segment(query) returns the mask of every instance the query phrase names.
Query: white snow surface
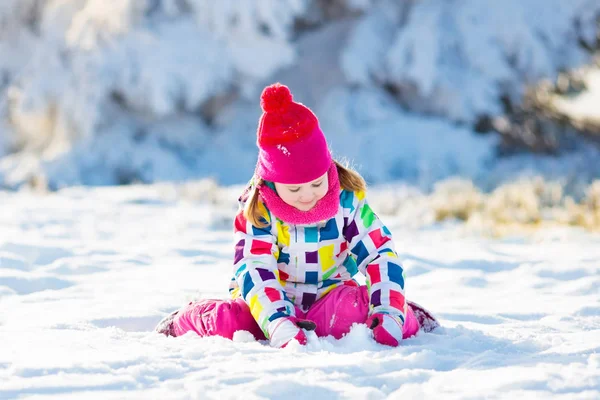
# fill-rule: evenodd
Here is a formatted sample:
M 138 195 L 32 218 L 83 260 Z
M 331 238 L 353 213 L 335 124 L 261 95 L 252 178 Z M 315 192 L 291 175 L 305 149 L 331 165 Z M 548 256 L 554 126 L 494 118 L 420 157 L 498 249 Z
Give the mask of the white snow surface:
M 157 322 L 169 312 L 196 298 L 226 298 L 232 263 L 232 221 L 238 186 L 216 191 L 209 186 L 192 191 L 165 184 L 94 189 L 72 188 L 49 194 L 0 192 L 0 399 L 301 399 L 334 399 L 481 398 L 598 399 L 600 395 L 600 236 L 569 229 L 545 231 L 528 236 L 492 240 L 463 235 L 450 224 L 417 230 L 407 228 L 390 216 L 380 216 L 390 228 L 407 274 L 406 296 L 437 314 L 443 328 L 404 341 L 399 348 L 388 348 L 374 343 L 366 327 L 358 325 L 343 339 L 309 337 L 308 347 L 293 346 L 278 351 L 241 333 L 231 341 L 221 338 L 200 338 L 192 334 L 170 339 L 151 331 Z

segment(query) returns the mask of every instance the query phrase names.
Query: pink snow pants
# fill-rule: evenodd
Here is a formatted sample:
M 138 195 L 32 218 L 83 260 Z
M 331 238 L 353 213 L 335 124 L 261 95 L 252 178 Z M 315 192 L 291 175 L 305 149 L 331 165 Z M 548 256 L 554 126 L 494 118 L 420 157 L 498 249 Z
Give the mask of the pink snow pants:
M 182 335 L 192 330 L 201 336 L 220 336 L 232 339 L 235 331 L 249 331 L 258 340 L 266 340 L 264 334 L 251 314 L 249 307 L 241 297 L 233 300 L 223 300 L 209 299 L 193 302 L 181 309 L 174 317 L 171 332 L 175 336 Z M 368 294 L 366 286 L 340 286 L 313 304 L 306 313 L 296 307 L 296 317 L 300 319 L 307 319 L 316 323 L 315 331 L 318 337 L 332 336 L 337 339 L 342 337 L 349 332 L 353 323 L 365 323 L 368 317 L 369 303 Z M 403 329 L 403 338 L 415 335 L 419 329 L 419 323 L 409 305 Z

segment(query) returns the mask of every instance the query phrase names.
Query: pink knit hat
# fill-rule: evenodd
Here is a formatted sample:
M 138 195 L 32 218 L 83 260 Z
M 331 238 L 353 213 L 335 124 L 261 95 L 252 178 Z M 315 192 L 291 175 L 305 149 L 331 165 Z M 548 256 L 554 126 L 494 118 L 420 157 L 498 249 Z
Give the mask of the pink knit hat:
M 315 180 L 327 172 L 332 163 L 332 158 L 323 133 L 319 127 L 317 118 L 309 108 L 299 103 L 293 101 L 292 94 L 287 86 L 277 83 L 264 88 L 261 97 L 261 106 L 263 113 L 259 120 L 257 132 L 257 143 L 259 150 L 258 160 L 256 168 L 256 175 L 265 180 L 286 184 L 302 184 Z

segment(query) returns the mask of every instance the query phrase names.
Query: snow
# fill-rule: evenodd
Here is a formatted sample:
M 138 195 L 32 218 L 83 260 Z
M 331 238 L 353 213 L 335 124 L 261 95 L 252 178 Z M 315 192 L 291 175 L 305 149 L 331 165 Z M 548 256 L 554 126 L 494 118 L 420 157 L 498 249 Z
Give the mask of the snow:
M 366 132 L 360 142 L 395 143 L 365 165 L 372 182 L 383 182 L 393 178 L 427 188 L 434 180 L 456 175 L 478 181 L 498 160 L 495 154 L 497 141 L 477 136 L 471 126 L 482 114 L 497 115 L 503 112 L 501 97 L 508 94 L 517 104 L 525 86 L 543 79 L 554 79 L 560 71 L 591 62 L 592 56 L 582 45 L 593 47 L 597 30 L 595 19 L 600 12 L 598 0 L 508 1 L 504 2 L 475 0 L 400 2 L 396 1 L 344 0 L 333 2 L 290 0 L 209 1 L 205 0 L 8 0 L 0 6 L 0 186 L 16 190 L 34 180 L 47 182 L 52 189 L 75 185 L 111 185 L 130 182 L 179 181 L 190 178 L 214 177 L 224 184 L 238 184 L 247 180 L 256 160 L 254 136 L 260 111 L 258 97 L 263 86 L 278 80 L 290 86 L 297 99 L 317 111 L 319 118 L 327 122 L 326 135 L 339 155 L 363 162 L 359 147 L 344 141 Z M 443 137 L 450 149 L 440 151 L 433 137 Z M 360 118 L 339 111 L 350 105 Z M 388 97 L 379 111 L 379 102 L 370 99 Z M 405 166 L 412 159 L 418 160 L 415 168 Z M 378 113 L 386 114 L 385 122 L 373 115 Z M 412 132 L 402 132 L 405 124 Z
M 324 98 L 317 112 L 321 115 L 320 123 L 325 132 L 332 132 L 328 136 L 335 157 L 351 159 L 368 182 L 387 182 L 405 179 L 426 190 L 430 189 L 436 181 L 454 176 L 463 176 L 478 180 L 485 172 L 485 164 L 493 162 L 495 154 L 494 147 L 498 142 L 498 138 L 490 136 L 475 136 L 472 131 L 458 126 L 453 126 L 440 119 L 424 118 L 403 112 L 386 93 L 378 90 L 358 89 L 336 89 Z
M 600 6 L 599 0 L 455 1 L 291 0 L 1 0 L 0 5 L 0 188 L 22 189 L 0 195 L 0 399 L 223 399 L 544 398 L 595 399 L 600 397 L 600 235 L 591 231 L 599 226 L 600 150 L 588 145 L 554 158 L 524 154 L 504 159 L 497 156 L 499 137 L 474 133 L 472 124 L 481 116 L 503 114 L 502 95 L 517 104 L 527 85 L 556 78 L 559 72 L 591 63 Z M 289 85 L 296 99 L 315 110 L 336 158 L 349 160 L 374 187 L 370 201 L 392 231 L 407 275 L 407 295 L 439 316 L 443 328 L 406 340 L 395 350 L 375 344 L 365 326 L 357 326 L 343 339 L 309 337 L 309 345 L 276 350 L 240 331 L 232 341 L 220 338 L 166 338 L 151 331 L 164 315 L 197 298 L 226 298 L 232 263 L 231 225 L 241 184 L 250 178 L 256 162 L 256 126 L 260 112 L 258 97 L 263 86 L 276 81 Z M 580 120 L 598 121 L 597 68 L 588 68 L 585 77 L 588 91 L 552 100 L 559 110 Z
M 562 114 L 571 118 L 578 123 L 587 123 L 596 126 L 600 126 L 600 67 L 596 67 L 587 69 L 581 73 L 581 78 L 585 86 L 585 90 L 577 94 L 569 96 L 555 96 L 552 101 L 553 106 Z
M 397 215 L 380 215 L 392 231 L 407 274 L 407 296 L 437 314 L 444 328 L 403 341 L 399 348 L 391 349 L 374 343 L 365 326 L 357 326 L 339 341 L 311 336 L 307 347 L 292 346 L 278 351 L 239 332 L 232 342 L 221 338 L 199 338 L 191 334 L 178 338 L 167 338 L 152 332 L 154 325 L 169 312 L 196 298 L 225 298 L 231 271 L 232 241 L 230 228 L 239 187 L 218 188 L 206 181 L 194 185 L 180 186 L 169 184 L 103 188 L 71 188 L 48 194 L 0 192 L 2 202 L 0 244 L 0 398 L 41 399 L 145 399 L 150 398 L 199 399 L 221 398 L 282 399 L 311 397 L 316 399 L 451 398 L 598 398 L 600 394 L 600 235 L 573 229 L 548 229 L 528 235 L 492 239 L 467 235 L 453 224 L 433 225 L 419 229 L 409 229 Z M 374 203 L 383 201 L 386 192 L 373 189 Z
M 563 69 L 573 68 L 589 60 L 590 56 L 582 47 L 574 44 L 579 40 L 592 46 L 595 40 L 595 16 L 600 12 L 600 3 L 595 0 L 561 1 L 531 0 L 526 2 L 515 0 L 502 2 L 467 0 L 445 2 L 427 0 L 416 2 L 407 12 L 405 3 L 384 1 L 373 7 L 359 24 L 345 51 L 343 65 L 350 80 L 367 85 L 377 82 L 386 82 L 397 86 L 401 100 L 412 110 L 440 115 L 456 121 L 474 121 L 480 114 L 496 115 L 502 112 L 500 97 L 504 94 L 517 101 L 522 94 L 524 86 L 543 78 L 553 78 Z M 398 29 L 398 20 L 406 20 Z

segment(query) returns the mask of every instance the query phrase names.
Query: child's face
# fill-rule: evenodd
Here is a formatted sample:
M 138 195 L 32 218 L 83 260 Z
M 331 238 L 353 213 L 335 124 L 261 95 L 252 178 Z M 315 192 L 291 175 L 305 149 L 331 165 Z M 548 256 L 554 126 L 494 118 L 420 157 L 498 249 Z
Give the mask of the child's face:
M 324 175 L 313 181 L 303 184 L 292 184 L 294 185 L 283 184 L 275 182 L 275 187 L 278 194 L 285 203 L 294 207 L 302 211 L 308 211 L 313 208 L 318 201 L 325 196 L 328 190 L 328 173 L 325 173 Z

